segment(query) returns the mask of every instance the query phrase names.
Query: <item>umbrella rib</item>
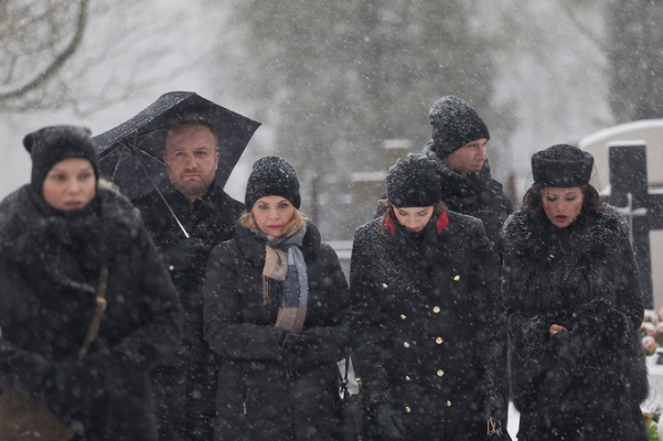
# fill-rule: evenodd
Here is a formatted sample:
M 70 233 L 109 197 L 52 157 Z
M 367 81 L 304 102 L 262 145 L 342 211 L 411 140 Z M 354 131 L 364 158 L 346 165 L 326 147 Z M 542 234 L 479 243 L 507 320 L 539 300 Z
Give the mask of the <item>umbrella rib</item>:
M 122 149 L 118 160 L 116 163 L 112 176 L 111 181 L 115 182 L 115 177 L 119 168 L 119 166 L 123 158 L 123 156 L 127 148 L 125 145 L 122 145 Z
M 170 205 L 169 205 L 161 191 L 153 180 L 142 162 L 134 150 L 132 150 L 132 153 L 145 174 L 150 181 L 157 192 L 161 199 L 164 203 L 182 231 L 187 239 L 190 237 L 186 230 L 180 221 Z

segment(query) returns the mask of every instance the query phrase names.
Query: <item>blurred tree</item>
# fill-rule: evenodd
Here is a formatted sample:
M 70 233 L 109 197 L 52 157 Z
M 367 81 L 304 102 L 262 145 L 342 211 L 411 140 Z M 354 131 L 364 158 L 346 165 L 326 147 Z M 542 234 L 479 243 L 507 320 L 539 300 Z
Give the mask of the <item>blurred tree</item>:
M 325 2 L 243 0 L 234 2 L 230 20 L 231 28 L 238 38 L 223 38 L 246 49 L 239 59 L 236 70 L 240 75 L 235 82 L 239 97 L 256 103 L 256 117 L 275 128 L 276 152 L 292 160 L 306 183 L 316 176 L 321 180 L 317 188 L 318 197 L 324 202 L 317 220 L 328 235 L 348 237 L 348 232 L 368 219 L 353 219 L 353 213 L 339 210 L 345 202 L 338 197 L 348 192 L 348 177 L 352 171 L 386 170 L 380 149 L 381 141 L 392 138 L 408 138 L 418 151 L 431 136 L 426 114 L 430 106 L 441 96 L 451 94 L 462 97 L 485 115 L 491 104 L 494 77 L 490 41 L 472 26 L 472 0 L 453 0 L 442 2 L 423 0 L 352 0 Z M 332 232 L 324 227 L 326 223 L 346 226 L 347 230 Z M 220 51 L 224 63 L 228 58 L 227 53 L 237 48 L 225 46 Z
M 0 68 L 0 104 L 18 109 L 32 107 L 31 99 L 23 99 L 33 90 L 45 86 L 55 78 L 64 65 L 79 47 L 87 24 L 88 4 L 86 0 L 71 2 L 65 2 L 54 0 L 1 0 L 0 5 L 0 59 L 4 60 Z
M 610 39 L 609 50 L 611 84 L 610 85 L 610 103 L 616 122 L 620 123 L 637 120 L 663 117 L 663 54 L 663 2 L 655 0 L 636 1 L 632 0 L 614 0 L 609 12 L 608 19 Z
M 168 2 L 160 4 L 153 0 L 0 0 L 0 59 L 4 60 L 0 67 L 0 111 L 9 112 L 67 108 L 79 116 L 85 116 L 127 99 L 132 98 L 157 84 L 166 82 L 185 71 L 200 65 L 199 60 L 209 54 L 196 54 L 186 46 L 188 40 L 172 30 L 173 28 L 185 33 L 192 28 L 186 21 L 190 14 L 196 14 L 195 4 L 179 5 Z

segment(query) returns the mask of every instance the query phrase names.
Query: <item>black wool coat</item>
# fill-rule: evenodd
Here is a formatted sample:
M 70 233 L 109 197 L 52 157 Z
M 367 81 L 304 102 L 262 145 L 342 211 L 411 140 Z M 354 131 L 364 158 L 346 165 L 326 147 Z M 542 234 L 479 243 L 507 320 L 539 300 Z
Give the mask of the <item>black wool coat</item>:
M 66 423 L 76 420 L 84 426 L 86 440 L 158 440 L 148 373 L 178 347 L 182 331 L 182 312 L 176 290 L 135 208 L 120 195 L 98 187 L 95 199 L 81 211 L 70 215 L 58 214 L 26 185 L 0 202 L 0 394 L 13 388 L 38 398 Z M 76 362 L 95 309 L 101 263 L 108 265 L 107 304 L 97 338 L 80 364 Z
M 509 196 L 504 193 L 502 184 L 491 178 L 490 164 L 487 160 L 479 174 L 473 173 L 459 174 L 449 169 L 437 155 L 430 148 L 432 140 L 424 148 L 423 153 L 437 163 L 441 178 L 442 194 L 442 199 L 449 209 L 457 212 L 478 218 L 482 221 L 487 235 L 496 252 L 500 253 L 500 234 L 504 223 L 514 209 Z
M 244 205 L 233 199 L 214 183 L 202 197 L 192 203 L 173 187 L 167 178 L 160 185 L 160 190 L 191 238 L 202 242 L 206 248 L 196 255 L 193 262 L 181 268 L 173 257 L 183 246 L 184 235 L 159 195 L 154 191 L 133 201 L 135 205 L 141 212 L 144 224 L 150 232 L 179 292 L 184 312 L 184 336 L 179 351 L 150 373 L 154 392 L 156 413 L 158 418 L 161 438 L 173 441 L 184 440 L 209 441 L 213 439 L 214 404 L 219 362 L 204 339 L 203 330 L 203 304 L 202 289 L 206 260 L 213 247 L 233 236 L 236 221 L 244 210 Z
M 560 230 L 547 219 L 536 219 L 520 208 L 507 222 L 504 228 L 503 294 L 507 307 L 509 335 L 511 339 L 510 356 L 511 382 L 514 404 L 521 413 L 519 440 L 565 439 L 574 440 L 646 440 L 643 420 L 639 405 L 647 396 L 648 387 L 644 353 L 638 334 L 644 311 L 637 270 L 629 241 L 627 224 L 612 207 L 606 207 L 603 216 L 583 211 L 569 227 Z M 556 334 L 550 346 L 549 328 L 553 324 L 564 326 L 568 331 Z
M 318 337 L 319 344 L 313 346 L 305 355 L 309 365 L 293 372 L 282 355 L 281 348 L 288 330 L 274 327 L 278 312 L 276 304 L 263 304 L 263 288 L 262 273 L 265 262 L 266 241 L 238 224 L 235 238 L 220 245 L 212 253 L 209 259 L 204 287 L 206 336 L 213 350 L 223 357 L 219 375 L 215 440 L 332 440 L 338 427 L 334 414 L 338 398 L 337 361 L 343 357 L 349 333 L 349 324 L 346 318 L 349 299 L 346 282 L 335 252 L 328 245 L 320 243 L 320 232 L 309 222 L 301 249 L 306 263 L 308 279 L 308 301 L 303 333 Z
M 350 283 L 353 300 L 353 356 L 356 374 L 362 379 L 364 404 L 370 409 L 388 402 L 398 411 L 405 424 L 406 439 L 465 440 L 483 439 L 486 432 L 486 416 L 482 413 L 486 398 L 505 395 L 506 381 L 506 359 L 500 358 L 506 341 L 506 333 L 501 332 L 499 302 L 497 298 L 499 264 L 479 220 L 452 212 L 440 214 L 441 220 L 434 216 L 417 239 L 400 225 L 396 226 L 393 236 L 389 229 L 381 230 L 381 219 L 376 219 L 356 229 L 352 253 Z M 446 216 L 449 224 L 440 230 Z

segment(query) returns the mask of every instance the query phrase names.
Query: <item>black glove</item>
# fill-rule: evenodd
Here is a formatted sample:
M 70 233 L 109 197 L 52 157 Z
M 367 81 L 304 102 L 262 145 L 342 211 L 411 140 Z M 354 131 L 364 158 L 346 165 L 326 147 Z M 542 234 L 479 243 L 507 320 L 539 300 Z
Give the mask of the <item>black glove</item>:
M 187 238 L 166 250 L 164 254 L 164 261 L 170 271 L 186 271 L 199 268 L 204 265 L 210 249 L 200 238 Z
M 487 397 L 484 402 L 484 406 L 482 415 L 483 419 L 487 420 L 491 418 L 496 422 L 505 422 L 507 418 L 507 407 L 505 401 L 502 397 L 494 396 L 490 397 Z
M 40 400 L 59 418 L 66 423 L 74 419 L 79 419 L 89 408 L 89 404 L 97 398 L 104 394 L 103 384 L 99 374 L 91 369 L 84 361 L 74 360 L 69 360 L 55 363 L 49 375 L 47 375 L 37 393 Z
M 400 440 L 404 439 L 405 429 L 401 414 L 402 413 L 395 409 L 390 403 L 381 403 L 376 406 L 374 411 L 375 425 L 377 431 L 382 437 L 393 440 Z

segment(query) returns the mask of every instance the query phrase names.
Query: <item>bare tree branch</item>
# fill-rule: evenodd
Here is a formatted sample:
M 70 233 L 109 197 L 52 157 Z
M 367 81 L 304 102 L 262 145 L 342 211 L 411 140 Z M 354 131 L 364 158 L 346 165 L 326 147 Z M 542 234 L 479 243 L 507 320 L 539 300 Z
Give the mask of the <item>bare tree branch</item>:
M 23 96 L 30 91 L 39 87 L 54 77 L 56 73 L 60 70 L 65 63 L 76 51 L 81 42 L 86 27 L 87 21 L 88 0 L 79 0 L 80 6 L 79 13 L 77 18 L 76 31 L 69 45 L 54 59 L 52 63 L 43 70 L 38 76 L 28 83 L 12 91 L 0 93 L 0 100 L 5 100 L 14 99 Z

